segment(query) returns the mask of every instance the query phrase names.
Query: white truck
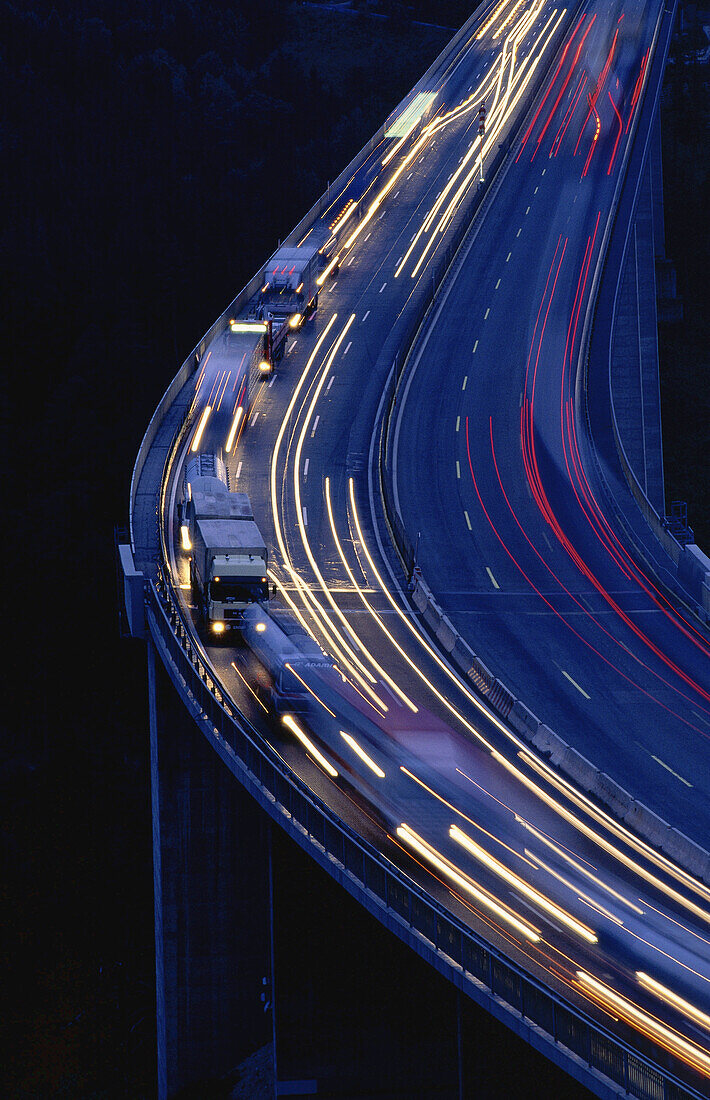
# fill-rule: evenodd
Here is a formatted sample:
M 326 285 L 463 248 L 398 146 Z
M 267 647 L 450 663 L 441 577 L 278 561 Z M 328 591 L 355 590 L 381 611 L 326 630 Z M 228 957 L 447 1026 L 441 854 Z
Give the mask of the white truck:
M 311 244 L 279 249 L 263 269 L 263 286 L 257 297 L 251 301 L 250 317 L 267 323 L 266 358 L 272 365 L 281 358 L 285 350 L 286 337 L 300 326 L 317 309 L 318 293 L 318 277 L 321 260 L 321 254 L 317 246 Z
M 248 494 L 229 491 L 227 472 L 222 460 L 215 454 L 201 453 L 188 463 L 185 476 L 185 498 L 183 510 L 183 547 L 190 551 L 190 577 L 193 595 L 203 623 L 212 634 L 219 635 L 240 629 L 244 610 L 253 603 L 267 601 L 269 597 L 267 546 L 254 518 Z

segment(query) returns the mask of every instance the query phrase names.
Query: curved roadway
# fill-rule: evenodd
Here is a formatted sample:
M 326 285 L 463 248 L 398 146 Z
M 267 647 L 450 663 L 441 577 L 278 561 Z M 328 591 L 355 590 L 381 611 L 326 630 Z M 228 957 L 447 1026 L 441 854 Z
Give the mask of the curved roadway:
M 384 536 L 374 477 L 374 427 L 381 416 L 396 334 L 422 307 L 435 262 L 474 198 L 478 172 L 477 109 L 484 98 L 488 109 L 487 155 L 514 133 L 529 105 L 533 62 L 546 69 L 566 33 L 565 63 L 575 67 L 557 104 L 563 69 L 512 166 L 447 298 L 404 404 L 398 436 L 397 485 L 409 529 L 423 531 L 417 554 L 427 577 L 481 651 L 499 660 L 507 678 L 520 677 L 520 694 L 559 727 L 564 721 L 614 756 L 613 775 L 632 765 L 632 747 L 619 748 L 619 719 L 632 704 L 601 690 L 612 679 L 607 664 L 591 683 L 583 632 L 635 678 L 652 677 L 654 692 L 677 711 L 677 687 L 658 688 L 658 669 L 668 679 L 668 666 L 633 630 L 638 618 L 657 645 L 669 635 L 641 612 L 614 561 L 594 547 L 590 571 L 621 607 L 618 613 L 570 555 L 575 536 L 591 544 L 568 490 L 566 454 L 584 446 L 570 401 L 574 359 L 566 347 L 569 317 L 577 315 L 626 141 L 607 130 L 592 144 L 596 113 L 585 124 L 585 87 L 597 83 L 626 120 L 637 105 L 632 91 L 659 12 L 609 6 L 596 14 L 584 5 L 574 14 L 544 4 L 490 6 L 485 33 L 466 41 L 440 82 L 433 120 L 397 147 L 393 137 L 377 148 L 362 172 L 376 201 L 342 249 L 340 273 L 322 289 L 318 312 L 298 334 L 272 381 L 263 386 L 244 436 L 225 454 L 224 425 L 207 421 L 200 449 L 223 452 L 235 488 L 247 490 L 272 550 L 272 578 L 280 593 L 273 614 L 315 636 L 330 660 L 307 672 L 306 711 L 286 726 L 265 703 L 270 678 L 246 648 L 208 646 L 209 659 L 226 691 L 324 800 L 450 908 L 570 1000 L 644 1050 L 639 1031 L 673 1052 L 696 1088 L 710 1075 L 710 891 L 604 815 L 532 756 L 434 650 L 407 601 Z M 177 515 L 172 507 L 166 523 L 173 576 L 190 612 L 186 555 L 181 551 Z M 674 663 L 694 643 L 672 621 Z M 179 499 L 185 453 L 175 465 L 169 503 Z M 523 583 L 514 558 L 527 565 L 533 584 Z M 650 738 L 643 714 L 633 729 Z M 635 683 L 627 690 L 634 707 L 641 693 Z

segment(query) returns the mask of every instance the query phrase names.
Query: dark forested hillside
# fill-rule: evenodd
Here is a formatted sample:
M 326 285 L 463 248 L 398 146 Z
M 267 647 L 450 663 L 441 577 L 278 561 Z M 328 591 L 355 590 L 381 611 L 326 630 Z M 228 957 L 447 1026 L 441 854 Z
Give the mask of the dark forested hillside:
M 125 521 L 131 469 L 139 443 L 157 400 L 180 363 L 226 304 L 353 156 L 439 52 L 474 4 L 458 0 L 356 3 L 353 11 L 271 0 L 0 0 L 0 175 L 5 473 L 3 504 L 6 657 L 0 795 L 2 1049 L 0 1053 L 0 1093 L 7 1097 L 149 1097 L 154 1091 L 153 925 L 145 658 L 140 644 L 119 639 L 112 526 Z M 674 237 L 667 246 L 676 257 L 683 241 Z

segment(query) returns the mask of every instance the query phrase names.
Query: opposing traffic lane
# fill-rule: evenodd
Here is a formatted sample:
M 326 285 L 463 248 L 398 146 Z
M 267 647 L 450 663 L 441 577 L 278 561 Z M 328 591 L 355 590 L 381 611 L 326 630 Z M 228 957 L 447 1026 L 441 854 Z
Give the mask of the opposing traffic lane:
M 634 794 L 702 844 L 710 833 L 710 742 L 707 642 L 658 600 L 649 582 L 642 584 L 604 523 L 604 495 L 593 468 L 580 462 L 581 433 L 574 401 L 574 375 L 585 301 L 624 148 L 616 111 L 622 112 L 624 129 L 635 107 L 634 90 L 652 36 L 655 14 L 614 5 L 592 25 L 558 104 L 540 116 L 472 248 L 421 357 L 399 413 L 395 482 L 402 516 L 413 539 L 420 530 L 418 561 L 439 603 L 493 670 L 541 719 Z M 600 84 L 600 137 L 583 88 Z

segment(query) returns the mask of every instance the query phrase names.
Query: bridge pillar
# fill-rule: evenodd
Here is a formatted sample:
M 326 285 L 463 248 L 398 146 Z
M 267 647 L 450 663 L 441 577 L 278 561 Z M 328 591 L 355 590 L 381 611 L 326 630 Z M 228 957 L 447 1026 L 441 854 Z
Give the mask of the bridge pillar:
M 160 1100 L 179 1094 L 204 1097 L 210 1094 L 210 1083 L 226 1077 L 246 1056 L 272 1040 L 271 1020 L 261 1002 L 263 980 L 271 971 L 269 857 L 269 823 L 208 744 L 178 696 L 149 637 L 148 651 L 156 954 L 158 1093 Z
M 506 1096 L 549 1096 L 561 1100 L 584 1100 L 590 1093 L 466 996 L 355 901 L 278 829 L 274 829 L 274 985 L 276 1096 L 280 1098 L 314 1095 L 320 1098 L 353 1097 L 364 1100 L 498 1100 Z

